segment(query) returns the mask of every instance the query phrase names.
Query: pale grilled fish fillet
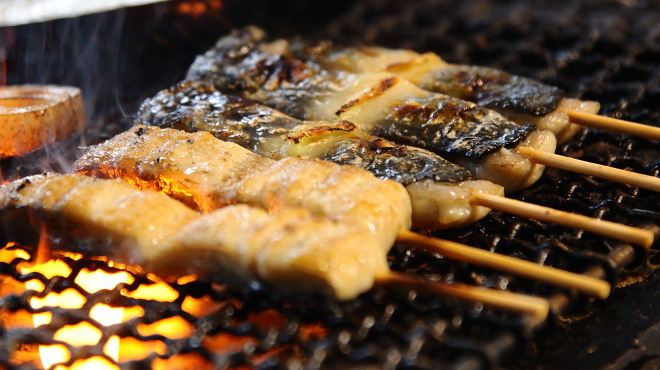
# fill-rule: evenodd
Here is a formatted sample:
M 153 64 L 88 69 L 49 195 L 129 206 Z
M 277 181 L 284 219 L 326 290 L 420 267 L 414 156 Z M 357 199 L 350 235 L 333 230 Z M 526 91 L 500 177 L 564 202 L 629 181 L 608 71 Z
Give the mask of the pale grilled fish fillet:
M 41 224 L 45 225 L 51 242 L 57 244 L 60 249 L 108 256 L 129 264 L 140 264 L 152 258 L 168 247 L 171 238 L 181 226 L 199 218 L 198 213 L 164 194 L 156 192 L 138 191 L 127 182 L 118 180 L 101 181 L 81 175 L 46 174 L 29 177 L 3 185 L 0 189 L 0 208 L 2 212 L 3 242 L 14 241 L 36 246 Z
M 404 187 L 397 182 L 380 180 L 366 170 L 318 160 L 304 160 L 300 158 L 286 158 L 278 161 L 267 159 L 237 145 L 219 140 L 207 132 L 189 133 L 177 130 L 143 126 L 136 127 L 90 149 L 74 166 L 74 171 L 96 177 L 123 178 L 141 188 L 161 190 L 205 212 L 231 204 L 244 203 L 262 207 L 272 213 L 290 207 L 301 207 L 332 220 L 352 223 L 369 231 L 385 250 L 389 250 L 399 232 L 411 228 L 411 205 L 410 198 Z
M 0 221 L 3 226 L 0 240 L 35 245 L 41 231 L 45 230 L 53 248 L 80 253 L 90 256 L 106 256 L 115 262 L 126 264 L 169 278 L 193 273 L 199 275 L 222 274 L 242 282 L 258 279 L 289 293 L 308 291 L 328 294 L 342 300 L 351 299 L 372 287 L 375 278 L 388 272 L 386 253 L 370 236 L 368 231 L 349 223 L 329 220 L 298 207 L 291 207 L 272 214 L 263 209 L 246 205 L 231 205 L 202 216 L 171 197 L 159 192 L 139 190 L 125 181 L 95 179 L 80 175 L 45 174 L 21 179 L 0 187 Z

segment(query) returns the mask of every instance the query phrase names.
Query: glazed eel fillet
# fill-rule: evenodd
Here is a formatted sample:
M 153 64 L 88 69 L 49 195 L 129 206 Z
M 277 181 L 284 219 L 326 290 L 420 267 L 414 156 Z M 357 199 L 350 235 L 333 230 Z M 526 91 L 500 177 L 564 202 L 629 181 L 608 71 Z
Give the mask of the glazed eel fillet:
M 473 103 L 422 90 L 405 79 L 390 73 L 374 73 L 354 74 L 342 71 L 334 72 L 324 70 L 314 63 L 306 63 L 281 53 L 269 44 L 263 42 L 265 35 L 257 28 L 245 28 L 219 40 L 215 47 L 197 58 L 187 73 L 187 80 L 204 80 L 213 83 L 220 91 L 239 94 L 279 110 L 298 119 L 331 121 L 344 120 L 352 122 L 365 132 L 403 144 L 425 148 L 458 163 L 472 173 L 477 179 L 488 180 L 503 186 L 507 192 L 518 190 L 534 183 L 542 174 L 544 167 L 534 163 L 516 152 L 516 146 L 526 146 L 543 151 L 554 153 L 557 140 L 551 132 L 536 130 L 534 125 L 517 125 L 496 112 L 480 107 Z
M 226 206 L 203 216 L 180 202 L 160 192 L 138 190 L 126 181 L 96 179 L 81 175 L 44 174 L 21 179 L 0 187 L 0 221 L 4 227 L 0 233 L 0 241 L 35 245 L 44 226 L 53 249 L 75 252 L 90 256 L 106 256 L 113 261 L 155 273 L 164 278 L 183 276 L 187 274 L 210 275 L 221 273 L 231 280 L 244 281 L 259 279 L 282 290 L 294 292 L 305 291 L 324 293 L 342 300 L 351 299 L 372 287 L 376 278 L 388 272 L 387 251 L 380 246 L 368 230 L 349 222 L 329 220 L 298 207 L 290 207 L 272 214 L 262 208 L 242 204 Z
M 203 212 L 209 212 L 227 205 L 238 203 L 259 206 L 272 213 L 288 207 L 301 207 L 314 214 L 336 221 L 346 222 L 369 232 L 386 252 L 390 249 L 399 233 L 411 228 L 411 205 L 409 196 L 404 187 L 395 181 L 378 179 L 366 170 L 319 160 L 305 160 L 297 157 L 274 160 L 260 156 L 236 144 L 218 140 L 207 132 L 190 133 L 178 130 L 144 126 L 135 126 L 130 130 L 89 149 L 75 164 L 73 170 L 94 177 L 123 178 L 139 188 L 162 191 Z
M 599 112 L 600 106 L 598 102 L 569 98 L 559 89 L 528 78 L 517 76 L 492 68 L 447 63 L 436 54 L 429 52 L 421 54 L 410 50 L 398 49 L 389 49 L 375 46 L 354 48 L 336 48 L 329 42 L 321 42 L 310 47 L 298 39 L 289 44 L 284 40 L 277 40 L 269 47 L 284 50 L 288 49 L 301 59 L 314 61 L 330 71 L 346 71 L 352 73 L 364 73 L 383 72 L 394 73 L 423 89 L 474 102 L 480 106 L 495 110 L 516 123 L 534 123 L 539 130 L 547 130 L 553 132 L 560 143 L 568 141 L 581 127 L 570 122 L 566 109 L 595 114 Z
M 473 180 L 466 170 L 426 150 L 397 144 L 365 133 L 346 121 L 335 123 L 316 121 L 301 121 L 283 114 L 276 110 L 241 97 L 222 94 L 209 83 L 197 81 L 189 81 L 160 92 L 154 97 L 145 101 L 138 112 L 137 124 L 177 129 L 189 132 L 204 131 L 212 133 L 218 139 L 235 143 L 259 155 L 274 159 L 298 156 L 305 159 L 314 158 L 364 168 L 380 178 L 401 182 L 406 188 L 412 201 L 412 221 L 416 228 L 444 229 L 468 224 L 484 217 L 491 209 L 471 204 L 471 191 L 502 196 L 504 191 L 501 186 L 482 180 Z

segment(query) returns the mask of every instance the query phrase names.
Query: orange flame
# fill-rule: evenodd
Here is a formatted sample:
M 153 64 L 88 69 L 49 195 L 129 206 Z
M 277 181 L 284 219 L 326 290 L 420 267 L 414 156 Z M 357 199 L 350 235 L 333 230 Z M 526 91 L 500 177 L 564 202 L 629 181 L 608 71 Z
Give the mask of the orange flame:
M 83 268 L 77 275 L 75 281 L 82 289 L 91 294 L 103 289 L 113 289 L 119 284 L 133 282 L 133 277 L 126 272 L 108 273 L 102 270 L 93 271 Z M 76 347 L 96 345 L 102 337 L 101 330 L 89 322 L 82 322 L 75 325 L 66 325 L 55 332 L 54 339 Z M 29 303 L 33 309 L 39 309 L 45 307 L 58 307 L 68 309 L 79 309 L 85 304 L 86 300 L 84 296 L 75 289 L 69 288 L 59 293 L 51 292 L 44 297 L 30 297 Z M 56 276 L 69 277 L 72 271 L 70 267 L 63 261 L 59 259 L 51 259 L 46 261 L 32 264 L 27 261 L 20 262 L 17 266 L 18 271 L 23 274 L 35 272 L 41 273 L 45 278 L 50 279 Z M 105 327 L 121 322 L 124 309 L 111 307 L 105 304 L 97 304 L 90 309 L 89 317 Z M 42 363 L 45 369 L 57 364 L 69 361 L 71 357 L 69 350 L 63 345 L 39 345 L 39 351 Z M 93 357 L 88 359 L 76 361 L 68 370 L 94 369 L 105 370 L 117 369 L 116 365 L 103 358 Z M 118 361 L 119 341 L 118 337 L 112 337 L 105 343 L 104 353 L 114 360 Z M 52 317 L 52 312 L 44 312 L 33 314 L 34 327 L 50 324 Z M 38 253 L 38 259 L 48 258 L 51 250 L 44 244 L 47 238 L 41 238 Z M 42 292 L 45 287 L 40 280 L 30 280 L 24 285 L 27 289 Z M 57 365 L 56 369 L 66 369 L 61 365 Z
M 68 367 L 61 364 L 71 360 L 73 353 L 63 344 L 39 345 L 39 354 L 44 368 L 53 368 L 57 370 L 84 370 L 89 369 L 114 370 L 119 368 L 115 363 L 145 359 L 153 352 L 161 356 L 168 352 L 163 340 L 152 340 L 144 342 L 134 338 L 123 338 L 113 334 L 103 345 L 103 352 L 108 358 L 94 357 L 76 361 Z M 17 271 L 23 274 L 40 273 L 44 278 L 30 280 L 24 283 L 14 281 L 10 286 L 0 285 L 0 292 L 9 293 L 13 292 L 22 293 L 28 289 L 41 294 L 46 287 L 42 281 L 59 276 L 66 278 L 72 277 L 72 270 L 63 257 L 79 261 L 84 256 L 73 253 L 59 253 L 52 256 L 47 245 L 47 238 L 42 236 L 37 254 L 44 261 L 36 262 L 30 259 L 30 254 L 11 243 L 0 250 L 0 261 L 7 263 L 16 263 Z M 89 316 L 93 321 L 85 321 L 72 325 L 66 325 L 56 330 L 52 338 L 74 347 L 95 346 L 102 340 L 102 326 L 107 326 L 144 316 L 144 309 L 139 306 L 119 308 L 100 303 L 90 309 Z M 83 268 L 75 273 L 75 283 L 87 293 L 92 294 L 104 289 L 116 289 L 118 284 L 132 284 L 136 280 L 130 273 L 123 271 L 109 273 L 102 269 Z M 137 331 L 144 336 L 158 334 L 170 339 L 178 339 L 188 337 L 193 333 L 195 326 L 180 316 L 172 316 L 149 324 L 137 323 Z M 28 301 L 32 309 L 55 307 L 66 309 L 81 309 L 86 303 L 85 297 L 78 289 L 69 288 L 59 292 L 50 292 L 43 297 L 32 295 Z M 172 302 L 179 299 L 179 292 L 155 276 L 148 274 L 147 278 L 154 284 L 142 284 L 132 291 L 127 288 L 121 289 L 121 294 L 132 298 L 165 302 Z M 187 297 L 180 302 L 182 310 L 196 317 L 202 317 L 215 311 L 228 302 L 216 302 L 207 295 L 199 298 Z M 156 368 L 164 368 L 185 363 L 184 368 L 204 368 L 212 366 L 203 359 L 192 357 L 186 355 L 156 362 L 152 365 Z M 37 327 L 50 324 L 53 318 L 53 312 L 43 312 L 31 314 L 26 311 L 25 324 Z M 193 274 L 176 280 L 178 284 L 186 284 L 197 279 Z M 105 261 L 109 267 L 118 268 L 113 262 L 102 259 L 95 259 Z

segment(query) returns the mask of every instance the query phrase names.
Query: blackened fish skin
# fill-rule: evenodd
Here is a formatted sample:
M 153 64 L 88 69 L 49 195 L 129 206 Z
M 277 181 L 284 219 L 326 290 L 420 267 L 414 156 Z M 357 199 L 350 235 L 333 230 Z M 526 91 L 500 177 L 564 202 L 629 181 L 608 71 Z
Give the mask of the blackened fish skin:
M 408 79 L 420 88 L 476 103 L 480 106 L 501 111 L 513 111 L 534 116 L 543 116 L 555 110 L 565 95 L 559 88 L 547 85 L 531 79 L 514 75 L 492 68 L 477 66 L 451 64 L 444 61 L 434 53 L 429 52 L 422 54 L 409 50 L 365 46 L 356 48 L 343 48 L 335 46 L 329 40 L 310 44 L 301 38 L 295 38 L 289 44 L 289 49 L 298 59 L 314 61 L 329 71 L 345 71 L 353 73 L 391 72 Z
M 324 70 L 314 63 L 305 63 L 285 53 L 278 54 L 264 51 L 260 47 L 266 35 L 262 31 L 253 27 L 247 27 L 219 40 L 217 44 L 203 55 L 198 56 L 188 72 L 187 79 L 199 79 L 211 82 L 221 91 L 241 94 L 299 119 L 331 119 L 310 112 L 311 106 L 330 99 L 343 91 L 348 74 L 339 72 L 335 73 Z M 375 118 L 366 116 L 351 120 L 366 132 L 392 140 L 398 143 L 418 146 L 442 155 L 450 155 L 460 158 L 479 159 L 502 148 L 515 146 L 536 129 L 534 125 L 517 125 L 495 112 L 479 107 L 475 104 L 438 94 L 427 93 L 428 96 L 409 98 L 405 101 L 392 101 L 386 108 L 387 116 L 372 125 L 366 125 L 361 121 Z M 394 76 L 390 84 L 387 78 L 383 79 L 377 89 L 383 88 L 380 94 L 396 85 L 408 83 Z M 336 112 L 338 119 L 356 103 L 356 99 L 343 103 Z M 367 101 L 382 94 L 360 97 Z M 409 109 L 409 105 L 426 107 L 423 109 Z
M 468 171 L 427 150 L 395 144 L 387 140 L 360 133 L 354 125 L 348 122 L 331 123 L 327 122 L 304 122 L 285 115 L 276 110 L 242 97 L 222 94 L 211 83 L 200 81 L 188 81 L 158 93 L 154 98 L 146 100 L 140 108 L 136 124 L 140 124 L 179 129 L 187 132 L 208 131 L 221 140 L 233 142 L 259 154 L 276 159 L 283 158 L 282 146 L 297 146 L 295 153 L 305 156 L 306 139 L 322 136 L 328 143 L 316 157 L 321 159 L 363 168 L 384 179 L 392 179 L 405 185 L 428 179 L 438 182 L 457 183 L 472 178 Z M 335 139 L 328 140 L 328 135 L 335 135 Z
M 538 116 L 544 115 L 555 110 L 564 94 L 559 88 L 543 84 L 528 78 L 517 76 L 492 68 L 462 65 L 454 65 L 443 70 L 435 72 L 426 82 L 420 85 L 421 88 L 477 103 L 480 106 L 500 110 L 511 110 L 522 113 Z

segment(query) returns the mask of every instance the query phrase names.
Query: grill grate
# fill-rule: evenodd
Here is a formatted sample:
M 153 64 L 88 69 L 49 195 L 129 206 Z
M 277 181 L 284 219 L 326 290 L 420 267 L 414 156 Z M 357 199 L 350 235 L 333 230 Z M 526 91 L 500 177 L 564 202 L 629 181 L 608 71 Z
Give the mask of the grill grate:
M 321 298 L 306 297 L 295 300 L 274 296 L 269 290 L 259 286 L 231 291 L 217 282 L 199 280 L 167 284 L 176 292 L 174 301 L 164 302 L 131 297 L 139 288 L 154 283 L 144 276 L 132 274 L 134 281 L 91 294 L 75 282 L 82 269 L 94 271 L 99 269 L 111 274 L 121 271 L 103 261 L 60 255 L 58 259 L 64 261 L 72 270 L 69 276 L 49 279 L 37 272 L 22 274 L 17 271 L 28 256 L 12 258 L 0 263 L 0 274 L 3 284 L 15 284 L 38 279 L 46 288 L 41 292 L 29 291 L 5 296 L 0 303 L 2 318 L 1 364 L 11 367 L 39 367 L 37 345 L 63 344 L 54 339 L 55 332 L 64 326 L 88 322 L 103 332 L 100 343 L 82 350 L 66 345 L 73 354 L 67 365 L 86 358 L 100 356 L 110 359 L 102 350 L 109 337 L 132 338 L 144 343 L 161 342 L 167 350 L 149 355 L 145 358 L 121 363 L 120 368 L 129 369 L 165 366 L 179 356 L 197 357 L 199 361 L 185 368 L 197 368 L 202 363 L 205 368 L 247 366 L 261 368 L 287 367 L 292 368 L 366 364 L 411 367 L 431 367 L 443 364 L 447 366 L 467 361 L 482 365 L 489 362 L 498 362 L 503 354 L 519 346 L 521 337 L 527 334 L 523 318 L 445 300 L 419 297 L 409 292 L 395 292 L 378 289 L 350 303 L 338 303 Z M 90 309 L 100 302 L 129 310 L 139 305 L 145 313 L 126 322 L 105 327 L 90 318 Z M 71 288 L 85 297 L 86 303 L 79 310 L 53 307 L 33 308 L 29 303 L 31 297 L 43 297 L 51 293 L 60 293 Z M 183 319 L 193 330 L 182 338 L 144 332 L 144 326 L 173 318 Z M 54 318 L 50 324 L 34 330 L 28 316 L 40 312 L 51 312 Z M 209 313 L 200 316 L 187 300 L 204 298 Z M 3 251 L 25 250 L 15 245 L 9 245 Z

